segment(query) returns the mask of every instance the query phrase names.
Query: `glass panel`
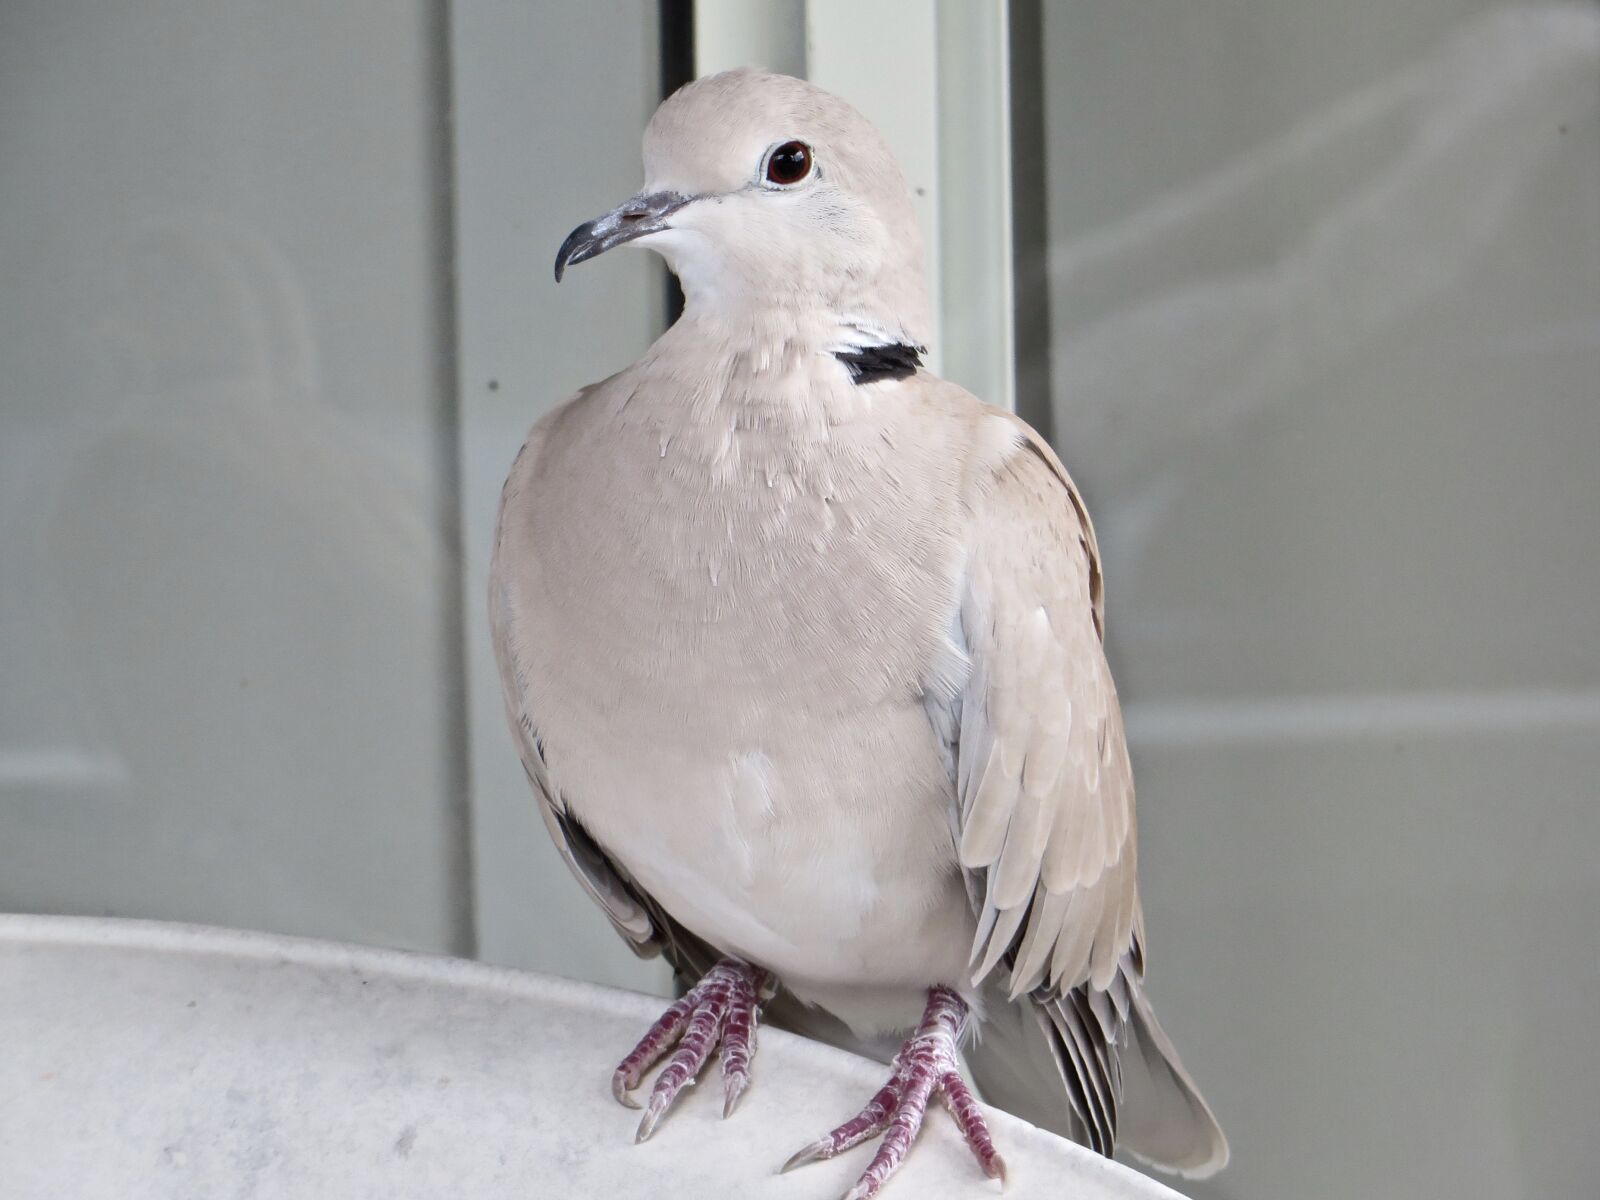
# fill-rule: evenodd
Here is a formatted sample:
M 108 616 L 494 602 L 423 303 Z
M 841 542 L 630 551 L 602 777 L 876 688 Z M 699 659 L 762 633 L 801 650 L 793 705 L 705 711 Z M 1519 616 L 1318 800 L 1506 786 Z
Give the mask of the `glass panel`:
M 1153 991 L 1167 1025 L 1232 1135 L 1235 1165 L 1214 1184 L 1185 1185 L 1197 1197 L 1559 1196 L 1593 1193 L 1592 1115 L 1600 1105 L 1600 920 L 1600 522 L 1600 14 L 1592 5 L 1514 5 L 1454 0 L 1128 4 L 1092 0 L 1043 7 L 1055 438 L 1097 516 L 1108 581 L 1110 646 L 1128 709 L 1138 779 Z
M 0 5 L 0 355 L 0 472 L 5 498 L 0 523 L 0 908 L 180 918 L 429 948 L 469 948 L 451 396 L 447 145 L 441 7 L 431 3 L 91 3 L 38 0 Z

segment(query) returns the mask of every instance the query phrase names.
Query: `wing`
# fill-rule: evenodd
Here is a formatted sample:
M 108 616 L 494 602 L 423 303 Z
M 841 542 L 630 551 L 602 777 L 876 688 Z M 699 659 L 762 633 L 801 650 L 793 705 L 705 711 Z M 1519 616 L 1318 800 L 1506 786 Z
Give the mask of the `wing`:
M 1023 445 L 1002 467 L 977 507 L 959 621 L 972 668 L 961 696 L 956 754 L 959 854 L 979 920 L 972 955 L 975 983 L 993 977 L 1013 999 L 1031 995 L 1088 1143 L 1108 1154 L 1114 1142 L 1122 1082 L 1116 1049 L 1142 966 L 1132 779 L 1120 709 L 1102 646 L 1103 616 L 1100 572 L 1093 530 L 1078 494 L 1053 452 L 1019 420 Z
M 979 979 L 1005 964 L 1012 998 L 1042 988 L 1059 996 L 1086 982 L 1101 992 L 1112 988 L 1124 956 L 1133 948 L 1139 919 L 1135 867 L 1134 793 L 1121 713 L 1103 650 L 1099 564 L 1091 525 L 1065 471 L 1048 448 L 1032 436 L 1003 468 L 978 513 L 960 619 L 973 668 L 963 694 L 957 751 L 961 865 L 983 882 L 973 959 Z
M 491 632 L 508 720 L 544 823 L 553 841 L 577 879 L 635 953 L 646 958 L 663 952 L 678 974 L 692 983 L 716 962 L 717 956 L 708 946 L 671 919 L 605 851 L 571 815 L 550 777 L 536 715 L 527 708 L 528 689 L 523 684 L 509 632 L 514 616 L 503 585 L 501 526 L 505 518 L 506 499 L 517 485 L 522 468 L 533 462 L 539 450 L 540 428 L 536 427 L 513 465 L 502 500 L 490 573 L 489 611 Z
M 1137 889 L 1134 795 L 1121 711 L 1103 651 L 1102 585 L 1093 529 L 1080 497 L 1056 456 L 1030 428 L 1014 418 L 1022 443 L 979 503 L 960 620 L 972 667 L 959 704 L 956 753 L 959 853 L 979 923 L 972 954 L 976 981 L 1021 1005 L 989 1004 L 993 1027 L 970 1055 L 980 1085 L 1022 1113 L 1110 1155 L 1119 1142 L 1155 1164 L 1198 1178 L 1218 1170 L 1229 1160 L 1226 1138 L 1159 1025 L 1143 992 L 1143 928 Z M 1071 1111 L 1058 1103 L 1063 1086 Z

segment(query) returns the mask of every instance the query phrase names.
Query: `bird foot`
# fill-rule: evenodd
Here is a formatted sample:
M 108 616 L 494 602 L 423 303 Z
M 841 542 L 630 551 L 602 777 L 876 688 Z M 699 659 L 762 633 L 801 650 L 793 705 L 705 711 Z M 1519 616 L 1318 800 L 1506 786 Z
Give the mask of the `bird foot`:
M 1005 1183 L 1006 1167 L 995 1147 L 977 1101 L 959 1072 L 956 1047 L 969 1010 L 954 991 L 941 986 L 930 989 L 927 1007 L 917 1031 L 903 1045 L 891 1065 L 891 1078 L 857 1115 L 793 1155 L 782 1170 L 833 1157 L 880 1133 L 884 1135 L 876 1155 L 852 1188 L 845 1195 L 844 1200 L 864 1200 L 875 1195 L 903 1161 L 922 1125 L 930 1098 L 937 1093 L 949 1109 L 984 1173 Z
M 674 1046 L 678 1046 L 655 1082 L 638 1129 L 635 1141 L 645 1141 L 685 1087 L 691 1086 L 713 1050 L 720 1044 L 724 1095 L 724 1117 L 729 1116 L 749 1082 L 759 1006 L 771 984 L 770 973 L 735 959 L 723 958 L 682 998 L 668 1008 L 617 1067 L 611 1083 L 616 1100 L 629 1107 L 641 1107 L 628 1093 L 639 1084 L 645 1072 Z

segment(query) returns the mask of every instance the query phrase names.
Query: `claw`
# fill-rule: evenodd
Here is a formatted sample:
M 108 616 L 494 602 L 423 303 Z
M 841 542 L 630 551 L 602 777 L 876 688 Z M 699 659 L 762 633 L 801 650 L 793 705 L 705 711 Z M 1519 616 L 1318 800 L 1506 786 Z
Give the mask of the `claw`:
M 869 1166 L 845 1195 L 843 1200 L 870 1200 L 902 1164 L 924 1122 L 928 1103 L 934 1094 L 940 1095 L 956 1120 L 967 1143 L 986 1175 L 1006 1183 L 1006 1166 L 994 1147 L 981 1110 L 957 1068 L 956 1045 L 968 1015 L 965 1003 L 952 991 L 940 986 L 931 990 L 923 1020 L 894 1061 L 890 1080 L 856 1116 L 794 1154 L 780 1170 L 787 1171 L 810 1162 L 833 1157 L 882 1132 L 883 1139 Z
M 644 1073 L 665 1054 L 689 1022 L 693 1009 L 692 999 L 695 994 L 692 990 L 689 995 L 671 1005 L 651 1027 L 639 1042 L 617 1067 L 612 1078 L 612 1092 L 619 1103 L 631 1108 L 641 1107 L 628 1094 L 640 1081 Z
M 724 1011 L 714 1004 L 698 1009 L 680 1046 L 658 1077 L 637 1132 L 636 1142 L 642 1142 L 650 1136 L 657 1123 L 686 1087 L 692 1086 L 710 1054 Z
M 657 1124 L 677 1096 L 677 1089 L 673 1089 L 669 1094 L 658 1088 L 653 1094 L 636 1131 L 635 1144 L 645 1142 L 653 1133 Z
M 733 959 L 724 959 L 658 1019 L 612 1075 L 612 1094 L 619 1103 L 638 1110 L 641 1106 L 629 1093 L 638 1086 L 645 1072 L 677 1043 L 677 1047 L 656 1080 L 636 1133 L 636 1142 L 646 1141 L 686 1087 L 692 1086 L 713 1051 L 721 1044 L 725 1118 L 732 1112 L 749 1083 L 759 1000 L 771 981 L 769 973 Z
M 629 1091 L 629 1086 L 623 1072 L 620 1070 L 613 1074 L 612 1083 L 612 1090 L 614 1098 L 622 1105 L 629 1108 L 638 1109 L 642 1107 L 638 1101 L 633 1098 Z
M 750 1064 L 755 1048 L 755 1035 L 759 989 L 757 980 L 742 978 L 736 981 L 728 997 L 726 1018 L 722 1031 L 722 1070 L 724 1082 L 724 1120 L 732 1113 L 750 1080 Z
M 833 1153 L 829 1137 L 823 1137 L 803 1147 L 789 1158 L 780 1169 L 779 1173 L 786 1173 L 798 1167 L 817 1161 L 833 1157 Z
M 727 1074 L 725 1068 L 723 1119 L 727 1119 L 734 1111 L 740 1098 L 748 1085 L 748 1075 Z
M 798 1152 L 787 1161 L 780 1173 L 817 1160 L 830 1159 L 881 1132 L 885 1129 L 900 1099 L 902 1086 L 900 1070 L 897 1066 L 893 1077 L 863 1108 L 858 1114 Z

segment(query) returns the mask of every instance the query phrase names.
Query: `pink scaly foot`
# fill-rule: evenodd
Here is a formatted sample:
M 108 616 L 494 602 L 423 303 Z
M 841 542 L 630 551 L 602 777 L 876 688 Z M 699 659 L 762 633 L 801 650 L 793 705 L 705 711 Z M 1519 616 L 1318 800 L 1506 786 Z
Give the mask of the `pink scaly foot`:
M 759 1005 L 772 980 L 768 972 L 732 958 L 722 959 L 681 999 L 669 1007 L 618 1066 L 611 1081 L 616 1100 L 630 1107 L 640 1107 L 629 1095 L 645 1072 L 676 1043 L 678 1047 L 656 1080 L 635 1139 L 644 1142 L 684 1088 L 690 1085 L 720 1042 L 724 1095 L 724 1117 L 730 1115 L 749 1082 Z
M 795 1154 L 783 1167 L 784 1171 L 814 1161 L 831 1158 L 881 1133 L 885 1135 L 874 1158 L 843 1200 L 864 1200 L 877 1194 L 904 1159 L 922 1125 L 931 1096 L 940 1094 L 985 1174 L 1006 1183 L 1005 1163 L 996 1150 L 979 1106 L 960 1074 L 955 1050 L 967 1016 L 967 1006 L 953 990 L 940 986 L 930 989 L 927 1007 L 917 1031 L 905 1042 L 891 1065 L 891 1078 L 859 1114 Z

